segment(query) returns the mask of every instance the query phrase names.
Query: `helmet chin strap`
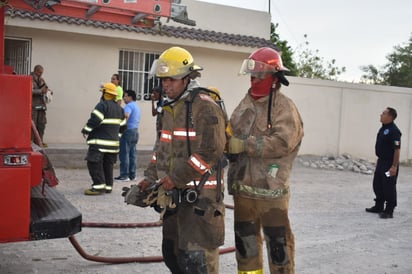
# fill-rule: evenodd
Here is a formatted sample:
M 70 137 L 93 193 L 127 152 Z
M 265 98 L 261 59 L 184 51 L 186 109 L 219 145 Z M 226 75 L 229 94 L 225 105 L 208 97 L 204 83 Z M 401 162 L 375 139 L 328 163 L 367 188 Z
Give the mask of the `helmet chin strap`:
M 270 129 L 272 128 L 271 116 L 272 106 L 272 102 L 274 99 L 274 95 L 277 89 L 276 87 L 278 86 L 278 79 L 274 74 L 272 77 L 273 79 L 272 86 L 269 91 L 268 109 L 267 116 L 267 128 Z
M 271 84 L 269 88 L 267 82 L 266 85 L 265 89 L 261 88 L 262 87 L 255 86 L 256 90 L 255 94 L 253 94 L 253 89 L 252 92 L 252 97 L 256 100 L 262 97 L 269 95 L 268 103 L 267 120 L 267 128 L 270 129 L 272 128 L 271 114 L 272 110 L 272 106 L 274 105 L 275 95 L 276 91 L 280 88 L 281 84 L 288 85 L 289 83 L 283 74 L 283 71 L 282 71 L 272 74 L 271 79 Z M 266 89 L 267 93 L 263 91 Z
M 277 78 L 278 82 L 279 82 L 284 85 L 287 86 L 289 85 L 289 81 L 286 78 L 284 74 L 284 71 L 279 71 L 274 74 L 274 76 Z

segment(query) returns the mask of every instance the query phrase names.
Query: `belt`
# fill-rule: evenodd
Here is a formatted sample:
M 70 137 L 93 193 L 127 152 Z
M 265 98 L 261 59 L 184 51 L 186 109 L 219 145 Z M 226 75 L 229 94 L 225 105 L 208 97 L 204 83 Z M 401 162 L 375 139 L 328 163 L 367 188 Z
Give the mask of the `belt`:
M 255 196 L 265 198 L 282 198 L 288 195 L 289 195 L 289 187 L 275 189 L 275 190 L 268 189 L 264 189 L 238 183 L 234 183 L 232 187 L 233 190 L 249 194 Z
M 203 187 L 203 188 L 208 189 L 216 189 L 217 185 L 217 181 L 215 180 L 209 180 L 211 181 L 206 181 Z M 194 189 L 195 187 L 195 183 L 197 187 L 198 184 L 199 186 L 200 181 L 193 181 L 186 184 L 186 186 L 190 187 L 188 188 L 192 188 Z

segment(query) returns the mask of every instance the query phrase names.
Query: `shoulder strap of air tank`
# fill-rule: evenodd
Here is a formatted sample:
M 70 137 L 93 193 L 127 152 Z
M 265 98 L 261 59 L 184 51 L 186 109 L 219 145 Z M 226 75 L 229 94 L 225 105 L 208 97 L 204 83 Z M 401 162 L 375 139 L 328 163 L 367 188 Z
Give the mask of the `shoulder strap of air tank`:
M 219 94 L 212 90 L 202 87 L 198 87 L 193 89 L 190 95 L 185 102 L 186 104 L 186 136 L 188 152 L 189 157 L 191 154 L 190 139 L 189 132 L 189 128 L 194 126 L 193 124 L 193 120 L 192 105 L 193 101 L 201 91 L 209 93 L 213 93 L 217 95 L 220 101 L 221 99 Z M 205 173 L 202 177 L 198 185 L 195 184 L 195 188 L 198 193 L 200 193 L 205 183 L 210 175 L 216 170 L 217 190 L 216 202 L 220 202 L 221 198 L 222 198 L 221 193 L 221 179 L 222 169 L 227 165 L 227 161 L 224 157 L 221 159 L 219 159 L 218 163 L 213 167 L 212 167 L 210 171 Z
M 203 90 L 209 90 L 201 87 L 197 87 L 192 90 L 190 94 L 185 101 L 186 107 L 186 133 L 187 147 L 189 157 L 191 154 L 190 138 L 189 133 L 189 128 L 193 128 L 194 127 L 193 120 L 193 116 L 192 105 L 193 101 L 198 94 Z

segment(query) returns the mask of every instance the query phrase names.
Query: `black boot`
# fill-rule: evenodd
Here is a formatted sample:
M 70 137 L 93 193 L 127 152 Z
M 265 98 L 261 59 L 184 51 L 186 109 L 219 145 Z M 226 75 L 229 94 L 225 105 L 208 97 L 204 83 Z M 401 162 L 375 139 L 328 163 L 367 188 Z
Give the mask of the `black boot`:
M 393 218 L 393 209 L 388 209 L 387 207 L 383 212 L 379 213 L 379 217 L 383 219 Z
M 375 205 L 369 208 L 365 208 L 365 211 L 371 213 L 379 213 L 383 212 L 384 207 L 384 203 L 383 202 L 379 202 L 375 199 L 374 198 L 375 204 Z
M 365 211 L 371 213 L 381 213 L 383 210 L 383 208 L 375 206 L 369 208 L 365 208 Z

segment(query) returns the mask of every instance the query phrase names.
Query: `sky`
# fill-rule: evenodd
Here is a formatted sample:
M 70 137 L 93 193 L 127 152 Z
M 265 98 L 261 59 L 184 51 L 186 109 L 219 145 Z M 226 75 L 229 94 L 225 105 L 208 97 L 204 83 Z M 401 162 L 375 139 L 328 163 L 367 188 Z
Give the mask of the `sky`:
M 394 51 L 394 46 L 405 46 L 412 34 L 412 0 L 316 0 L 270 0 L 272 22 L 279 24 L 277 31 L 281 40 L 286 40 L 293 50 L 304 46 L 305 40 L 309 42 L 308 48 L 313 51 L 318 50 L 318 55 L 326 61 L 336 60 L 336 67 L 346 67 L 346 72 L 340 76 L 339 80 L 358 83 L 362 75 L 361 66 L 373 65 L 379 68 L 388 63 L 386 56 Z M 201 0 L 207 2 L 262 11 L 269 11 L 269 0 Z M 303 38 L 306 33 L 307 39 Z

